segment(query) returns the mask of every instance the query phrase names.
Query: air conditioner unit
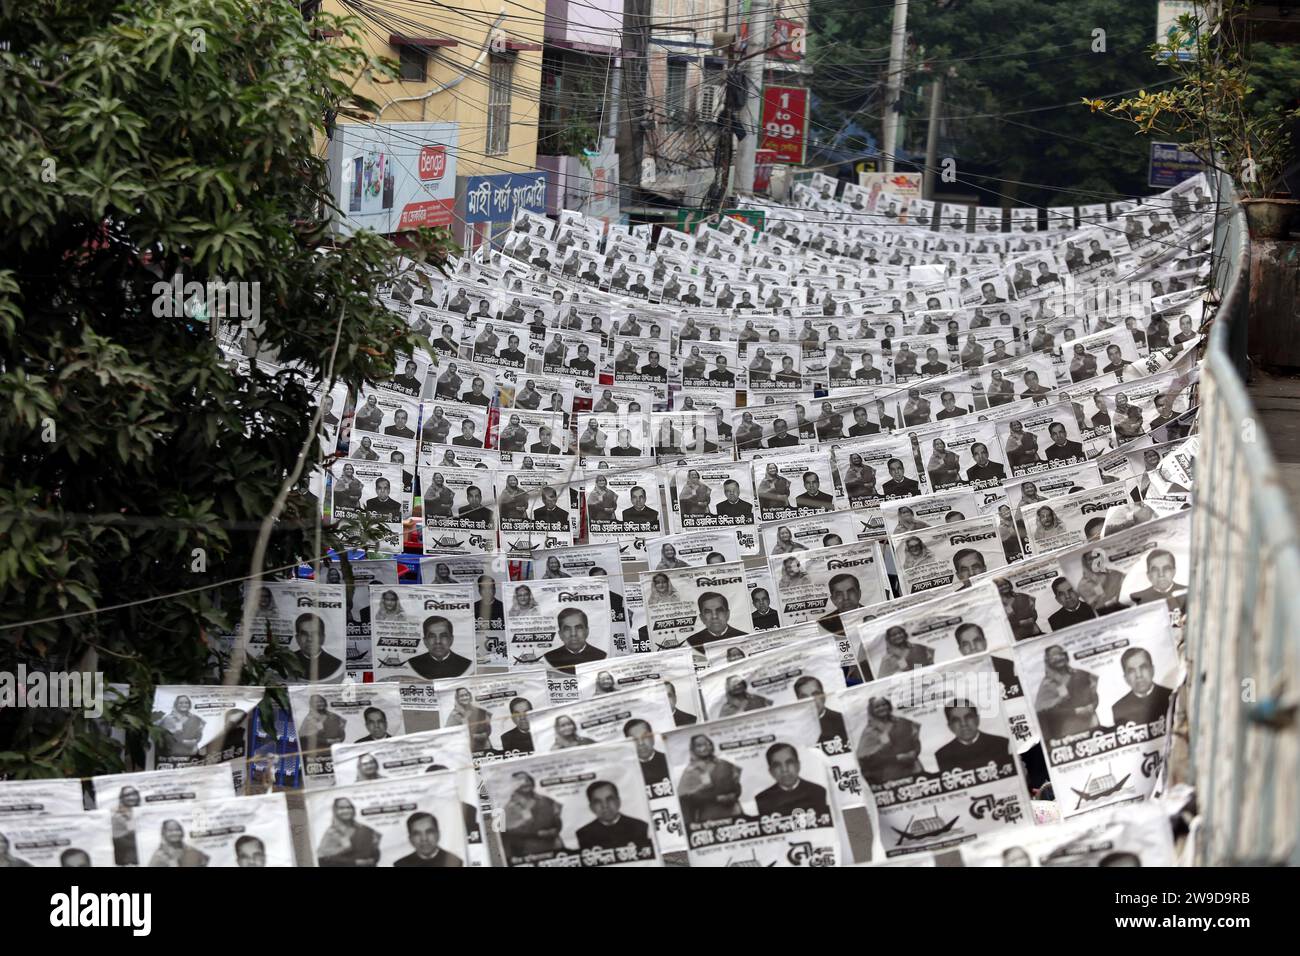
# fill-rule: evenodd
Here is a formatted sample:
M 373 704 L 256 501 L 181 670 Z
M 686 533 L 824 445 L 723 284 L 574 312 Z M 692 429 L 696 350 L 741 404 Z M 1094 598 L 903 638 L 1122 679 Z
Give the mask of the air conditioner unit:
M 696 105 L 696 112 L 700 122 L 716 123 L 725 104 L 724 86 L 720 83 L 704 82 L 697 88 Z

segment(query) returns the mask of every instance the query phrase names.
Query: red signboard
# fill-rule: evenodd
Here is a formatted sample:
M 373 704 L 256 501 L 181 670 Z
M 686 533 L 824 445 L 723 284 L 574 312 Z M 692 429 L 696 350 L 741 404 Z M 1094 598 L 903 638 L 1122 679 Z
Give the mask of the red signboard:
M 397 228 L 398 231 L 449 225 L 453 219 L 454 198 L 410 203 L 403 208 Z
M 807 88 L 770 86 L 764 89 L 762 117 L 762 137 L 758 148 L 774 151 L 774 162 L 790 164 L 802 164 L 805 160 L 806 147 L 808 135 L 808 92 Z
M 418 174 L 421 181 L 440 180 L 445 173 L 446 165 L 446 150 L 444 145 L 423 145 L 418 160 Z
M 802 61 L 806 47 L 806 34 L 804 25 L 795 21 L 779 18 L 775 20 L 771 46 L 768 55 L 773 59 L 783 61 Z

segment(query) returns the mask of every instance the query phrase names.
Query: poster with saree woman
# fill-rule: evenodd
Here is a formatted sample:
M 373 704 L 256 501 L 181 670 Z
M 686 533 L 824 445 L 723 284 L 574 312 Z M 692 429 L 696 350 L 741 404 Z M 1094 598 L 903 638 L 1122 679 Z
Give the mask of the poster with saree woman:
M 492 809 L 492 831 L 499 835 L 506 866 L 662 866 L 651 822 L 652 816 L 633 739 L 622 739 L 482 765 L 480 772 Z
M 846 727 L 863 782 L 875 800 L 886 858 L 953 847 L 982 835 L 1027 821 L 1030 808 L 1025 784 L 1012 745 L 1000 689 L 989 657 L 977 657 L 869 683 L 842 697 Z
M 358 784 L 308 794 L 305 799 L 313 861 L 301 861 L 306 865 L 322 867 L 419 867 L 452 868 L 464 866 L 468 855 L 459 771 L 450 770 L 406 778 Z
M 819 725 L 815 704 L 808 700 L 749 712 L 689 728 L 681 728 L 666 735 L 668 764 L 681 806 L 692 866 L 841 866 L 842 820 L 830 794 L 830 766 L 817 744 Z

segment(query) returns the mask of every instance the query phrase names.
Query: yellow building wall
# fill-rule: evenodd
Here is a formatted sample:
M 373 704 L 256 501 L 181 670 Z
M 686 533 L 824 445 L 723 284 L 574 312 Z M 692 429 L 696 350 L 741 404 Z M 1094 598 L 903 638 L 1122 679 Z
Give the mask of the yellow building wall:
M 458 41 L 456 46 L 439 48 L 428 56 L 426 82 L 400 81 L 377 83 L 362 79 L 356 86 L 357 92 L 381 105 L 381 113 L 371 120 L 376 123 L 411 122 L 453 122 L 459 124 L 459 145 L 456 152 L 458 176 L 528 171 L 536 168 L 539 99 L 545 0 L 516 0 L 509 4 L 487 0 L 458 0 L 445 6 L 371 0 L 365 9 L 374 16 L 361 19 L 360 33 L 370 53 L 397 61 L 399 50 L 388 42 L 391 33 L 424 38 L 442 37 Z M 501 32 L 508 42 L 539 47 L 515 54 L 509 149 L 505 154 L 485 155 L 489 85 L 489 43 L 492 32 Z M 331 13 L 358 16 L 334 0 L 325 0 L 324 8 Z

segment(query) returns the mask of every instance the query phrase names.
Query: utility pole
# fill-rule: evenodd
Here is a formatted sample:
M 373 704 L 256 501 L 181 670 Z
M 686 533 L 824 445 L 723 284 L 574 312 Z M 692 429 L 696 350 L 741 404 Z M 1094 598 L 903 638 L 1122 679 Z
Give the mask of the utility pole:
M 738 194 L 752 194 L 755 175 L 756 153 L 761 135 L 761 109 L 765 71 L 766 48 L 771 43 L 772 23 L 770 0 L 752 0 L 748 21 L 749 27 L 744 71 L 747 85 L 746 107 L 741 122 L 747 135 L 739 142 L 735 161 L 736 179 L 734 187 Z
M 624 116 L 624 133 L 618 144 L 620 160 L 620 182 L 626 187 L 640 187 L 645 138 L 648 79 L 648 55 L 651 8 L 651 0 L 627 0 L 627 35 L 628 47 L 622 72 L 625 95 L 620 106 Z
M 883 172 L 894 172 L 899 116 L 898 108 L 902 85 L 908 0 L 895 0 L 883 120 Z
M 944 74 L 941 70 L 936 73 L 930 88 L 930 101 L 923 194 L 924 199 L 933 201 L 935 188 L 939 132 L 939 121 L 944 84 Z

